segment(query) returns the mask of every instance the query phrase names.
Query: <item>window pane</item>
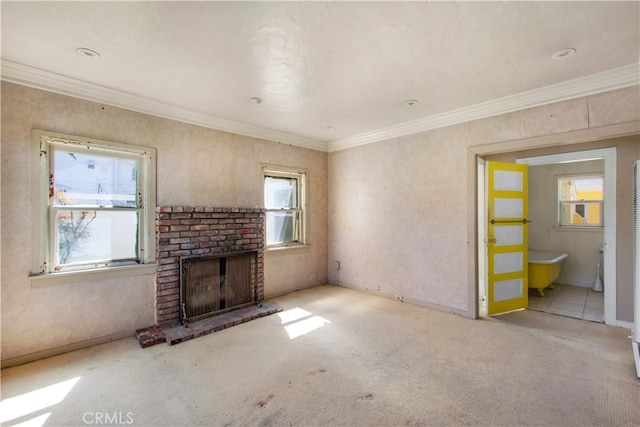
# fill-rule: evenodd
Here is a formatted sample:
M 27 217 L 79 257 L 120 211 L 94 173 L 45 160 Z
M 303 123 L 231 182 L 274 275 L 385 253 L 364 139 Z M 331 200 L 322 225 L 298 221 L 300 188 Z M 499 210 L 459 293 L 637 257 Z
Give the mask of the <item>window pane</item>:
M 266 176 L 265 179 L 265 206 L 267 209 L 298 208 L 298 203 L 297 197 L 298 191 L 298 180 L 294 178 L 270 177 Z
M 559 201 L 595 200 L 603 200 L 604 188 L 604 182 L 603 177 L 595 176 L 579 178 L 571 178 L 559 179 Z
M 294 242 L 298 241 L 298 226 L 299 212 L 266 212 L 267 228 L 267 245 Z
M 596 201 L 594 202 L 561 202 L 560 225 L 602 226 L 602 202 Z
M 524 175 L 522 172 L 509 171 L 505 171 L 496 170 L 494 173 L 494 190 L 515 191 L 522 191 L 523 187 Z
M 55 235 L 57 250 L 56 266 L 62 266 L 73 263 L 83 263 L 106 262 L 120 260 L 137 259 L 138 214 L 136 211 L 102 211 L 80 210 L 58 210 L 56 214 L 56 226 Z
M 515 225 L 511 224 L 507 225 L 498 225 L 497 223 L 494 227 L 494 236 L 496 240 L 495 246 L 499 246 L 522 245 L 524 240 L 523 238 L 524 232 L 524 225 Z
M 558 222 L 560 226 L 568 226 L 601 227 L 603 223 L 602 219 L 603 213 L 602 209 L 604 196 L 604 178 L 600 175 L 584 176 L 571 177 L 567 176 L 558 178 L 558 183 L 559 215 Z
M 138 161 L 134 159 L 85 154 L 68 150 L 55 149 L 53 160 L 53 179 L 54 195 L 52 204 L 56 206 L 66 206 L 137 207 L 137 179 Z
M 508 218 L 523 218 L 523 198 L 500 198 L 496 197 L 494 200 L 494 215 L 493 213 L 495 219 Z
M 522 297 L 523 293 L 523 287 L 522 278 L 503 281 L 496 281 L 494 285 L 494 301 L 498 302 L 510 299 L 518 298 Z
M 510 253 L 500 253 L 494 254 L 494 273 L 499 274 L 513 272 L 518 272 L 523 270 L 523 252 L 512 252 Z

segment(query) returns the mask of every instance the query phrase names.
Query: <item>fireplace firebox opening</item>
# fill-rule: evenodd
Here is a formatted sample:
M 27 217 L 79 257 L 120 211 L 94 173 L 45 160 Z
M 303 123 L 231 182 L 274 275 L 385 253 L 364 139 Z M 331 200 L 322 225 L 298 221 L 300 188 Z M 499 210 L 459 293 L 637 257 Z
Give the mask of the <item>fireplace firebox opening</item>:
M 181 323 L 187 323 L 255 304 L 259 303 L 259 298 L 256 285 L 257 281 L 257 251 L 245 251 L 211 256 L 180 257 L 180 293 Z

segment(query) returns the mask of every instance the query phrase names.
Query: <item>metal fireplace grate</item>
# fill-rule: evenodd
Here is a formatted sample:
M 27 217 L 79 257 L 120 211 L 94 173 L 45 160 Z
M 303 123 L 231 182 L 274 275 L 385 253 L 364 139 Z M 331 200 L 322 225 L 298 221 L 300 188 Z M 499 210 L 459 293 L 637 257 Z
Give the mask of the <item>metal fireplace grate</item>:
M 195 257 L 184 257 L 180 259 L 181 273 L 181 319 L 183 323 L 197 320 L 257 303 L 256 287 L 257 279 L 257 252 L 251 251 L 217 256 Z

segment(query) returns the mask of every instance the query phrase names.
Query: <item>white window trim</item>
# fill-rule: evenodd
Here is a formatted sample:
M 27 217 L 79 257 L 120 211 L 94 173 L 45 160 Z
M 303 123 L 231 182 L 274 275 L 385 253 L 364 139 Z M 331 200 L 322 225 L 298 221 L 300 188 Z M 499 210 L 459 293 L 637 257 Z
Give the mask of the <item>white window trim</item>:
M 309 246 L 307 239 L 307 211 L 306 206 L 307 170 L 305 169 L 275 165 L 267 164 L 261 164 L 262 170 L 261 179 L 262 177 L 261 188 L 261 206 L 266 209 L 264 200 L 265 180 L 266 176 L 289 178 L 297 178 L 299 181 L 298 196 L 301 213 L 300 224 L 300 242 L 294 242 L 284 243 L 273 245 L 267 245 L 267 223 L 265 214 L 265 222 L 264 239 L 266 251 L 272 251 L 285 249 L 300 248 Z
M 142 274 L 153 274 L 155 270 L 156 244 L 155 237 L 156 175 L 156 150 L 152 148 L 118 143 L 96 139 L 40 130 L 32 130 L 32 137 L 32 252 L 31 287 L 37 287 L 85 282 L 97 280 L 105 280 Z M 81 147 L 92 147 L 96 149 L 112 150 L 117 152 L 140 156 L 140 173 L 142 180 L 139 187 L 144 201 L 140 229 L 140 263 L 131 265 L 103 266 L 71 271 L 53 272 L 52 268 L 48 219 L 49 151 L 50 139 L 54 139 L 56 145 L 73 145 Z
M 604 172 L 592 172 L 594 173 L 589 173 L 562 175 L 555 175 L 556 191 L 556 208 L 554 229 L 557 231 L 575 231 L 598 232 L 602 232 L 605 224 L 604 220 L 605 208 L 604 200 L 563 201 L 560 200 L 560 180 L 581 179 L 594 177 L 603 178 L 603 198 L 604 196 Z M 599 225 L 581 224 L 560 224 L 561 206 L 563 202 L 580 203 L 599 202 L 601 207 L 601 221 Z

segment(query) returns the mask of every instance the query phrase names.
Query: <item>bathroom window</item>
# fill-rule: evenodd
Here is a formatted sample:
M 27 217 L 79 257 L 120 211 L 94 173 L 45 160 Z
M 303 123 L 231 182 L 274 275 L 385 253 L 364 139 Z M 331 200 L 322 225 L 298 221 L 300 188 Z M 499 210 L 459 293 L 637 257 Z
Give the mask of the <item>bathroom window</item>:
M 267 248 L 298 246 L 305 244 L 304 231 L 305 184 L 306 172 L 287 168 L 263 166 L 264 188 L 264 205 L 266 209 L 266 240 Z
M 603 223 L 604 181 L 602 173 L 594 175 L 566 176 L 557 177 L 558 210 L 557 223 L 560 227 L 585 228 L 593 228 L 602 227 Z

